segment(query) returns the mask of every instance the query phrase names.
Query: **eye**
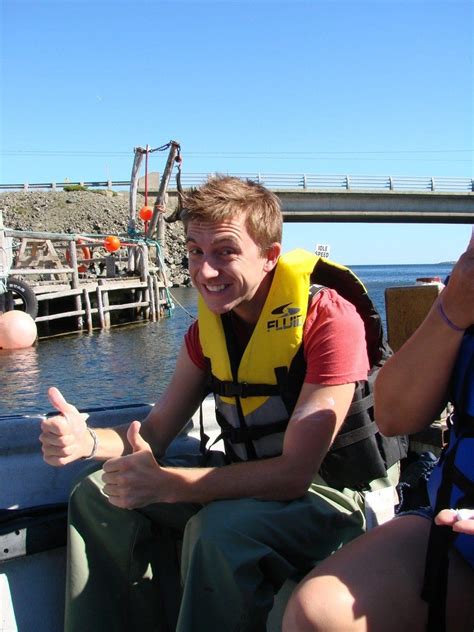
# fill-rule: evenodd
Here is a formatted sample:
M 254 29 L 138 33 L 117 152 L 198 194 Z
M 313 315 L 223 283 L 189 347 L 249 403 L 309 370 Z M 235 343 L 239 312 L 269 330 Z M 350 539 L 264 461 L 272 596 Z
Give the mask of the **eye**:
M 236 256 L 240 253 L 240 249 L 234 244 L 229 244 L 231 245 L 222 245 L 219 249 L 218 251 L 218 255 L 223 258 L 231 258 Z
M 188 246 L 187 249 L 189 255 L 192 256 L 198 256 L 198 255 L 202 254 L 202 250 L 199 248 L 195 246 Z

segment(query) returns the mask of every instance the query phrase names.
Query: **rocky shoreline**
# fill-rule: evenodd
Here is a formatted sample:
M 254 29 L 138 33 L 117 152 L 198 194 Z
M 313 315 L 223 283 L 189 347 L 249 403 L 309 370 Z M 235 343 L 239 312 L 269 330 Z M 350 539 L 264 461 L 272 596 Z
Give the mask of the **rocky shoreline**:
M 129 192 L 112 193 L 99 190 L 95 191 L 30 191 L 0 193 L 0 209 L 3 214 L 3 225 L 14 230 L 29 230 L 41 232 L 97 234 L 104 235 L 112 234 L 126 236 L 129 217 Z M 175 286 L 187 286 L 191 284 L 188 272 L 184 233 L 181 222 L 165 224 L 165 261 L 169 281 Z M 143 196 L 137 195 L 137 208 L 140 209 L 145 203 Z

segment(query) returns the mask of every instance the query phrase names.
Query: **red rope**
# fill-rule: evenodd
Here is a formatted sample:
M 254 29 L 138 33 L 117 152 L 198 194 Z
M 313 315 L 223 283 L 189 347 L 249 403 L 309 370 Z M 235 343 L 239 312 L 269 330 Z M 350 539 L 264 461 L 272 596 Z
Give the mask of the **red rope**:
M 145 164 L 145 206 L 147 206 L 148 192 L 148 160 L 149 150 L 149 146 L 147 143 L 146 147 Z

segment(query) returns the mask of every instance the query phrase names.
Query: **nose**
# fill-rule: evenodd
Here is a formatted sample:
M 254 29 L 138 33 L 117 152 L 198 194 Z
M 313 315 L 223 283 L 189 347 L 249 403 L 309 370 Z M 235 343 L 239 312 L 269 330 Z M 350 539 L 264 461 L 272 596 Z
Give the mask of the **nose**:
M 218 276 L 219 272 L 216 265 L 212 263 L 212 261 L 208 258 L 204 258 L 201 262 L 200 273 L 205 279 L 214 278 Z

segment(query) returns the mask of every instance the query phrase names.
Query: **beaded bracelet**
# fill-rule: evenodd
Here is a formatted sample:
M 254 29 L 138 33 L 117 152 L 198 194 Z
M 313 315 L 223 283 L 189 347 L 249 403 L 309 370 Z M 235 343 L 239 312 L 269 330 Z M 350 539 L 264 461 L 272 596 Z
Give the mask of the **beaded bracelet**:
M 445 323 L 453 330 L 459 332 L 464 332 L 465 328 L 460 327 L 453 323 L 446 314 L 445 312 L 441 301 L 438 301 L 437 307 L 438 311 L 438 312 Z
M 98 439 L 96 433 L 92 428 L 88 427 L 87 428 L 87 429 L 91 436 L 93 440 L 93 445 L 91 453 L 87 456 L 82 457 L 82 460 L 89 460 L 94 458 L 97 452 L 98 446 Z

